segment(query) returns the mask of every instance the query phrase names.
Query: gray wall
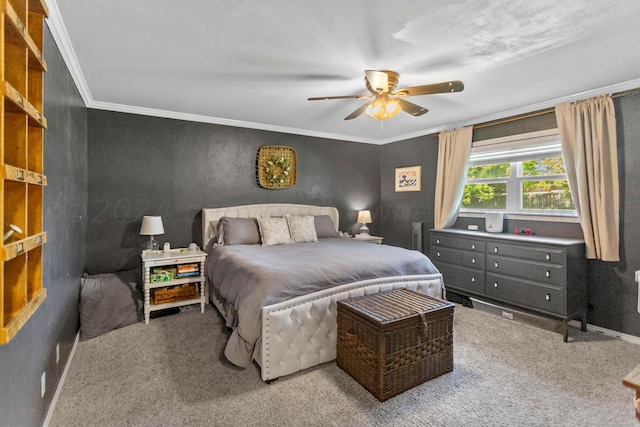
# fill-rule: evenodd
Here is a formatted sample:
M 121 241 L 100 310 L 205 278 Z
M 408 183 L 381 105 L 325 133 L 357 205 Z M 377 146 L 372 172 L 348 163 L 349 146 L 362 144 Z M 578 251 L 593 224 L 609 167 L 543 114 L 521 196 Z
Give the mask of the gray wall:
M 173 247 L 185 247 L 191 242 L 201 243 L 201 208 L 258 203 L 298 203 L 336 206 L 341 214 L 340 230 L 357 229 L 356 218 L 358 209 L 376 209 L 380 204 L 379 181 L 379 146 L 255 130 L 95 110 L 88 111 L 89 146 L 88 150 L 89 182 L 88 214 L 89 218 L 87 272 L 96 273 L 132 268 L 140 266 L 140 251 L 147 238 L 138 234 L 143 215 L 161 215 L 166 233 L 156 238 L 161 242 L 169 241 Z M 275 190 L 258 187 L 256 176 L 256 163 L 258 148 L 264 145 L 283 145 L 293 147 L 297 155 L 297 182 L 293 188 Z M 374 215 L 371 233 L 378 232 L 379 221 Z
M 78 328 L 78 300 L 80 279 L 85 263 L 87 180 L 86 109 L 49 32 L 45 26 L 44 54 L 49 67 L 44 79 L 44 114 L 48 122 L 44 140 L 44 170 L 49 184 L 44 190 L 44 227 L 48 240 L 43 249 L 43 279 L 47 294 L 47 299 L 9 344 L 0 345 L 0 426 L 32 426 L 41 425 L 69 356 Z M 40 396 L 40 384 L 42 372 L 46 371 L 46 393 L 43 400 Z M 55 345 L 60 342 L 60 363 L 55 364 Z
M 382 235 L 385 239 L 384 243 L 408 248 L 412 248 L 412 222 L 423 222 L 423 248 L 428 248 L 428 230 L 433 227 L 433 221 L 435 190 L 435 181 L 438 151 L 438 137 L 431 135 L 384 145 L 380 147 L 381 151 L 380 184 L 381 203 Z M 421 166 L 422 175 L 420 192 L 395 192 L 395 167 Z
M 640 315 L 637 310 L 638 286 L 634 279 L 634 271 L 640 269 L 640 251 L 637 244 L 640 239 L 640 163 L 640 96 L 636 93 L 614 99 L 616 110 L 619 159 L 619 173 L 621 198 L 620 213 L 621 261 L 615 263 L 592 260 L 588 262 L 589 275 L 588 284 L 589 303 L 588 322 L 601 327 L 631 335 L 640 336 Z M 381 147 L 381 192 L 382 228 L 386 243 L 411 248 L 411 220 L 424 221 L 425 231 L 433 227 L 433 201 L 436 175 L 437 155 L 437 141 L 434 135 L 390 144 Z M 554 113 L 474 130 L 474 140 L 483 140 L 556 127 Z M 532 227 L 537 235 L 583 238 L 580 224 L 514 220 L 506 220 L 504 230 L 511 231 L 516 227 Z M 423 191 L 419 193 L 395 193 L 389 181 L 393 179 L 393 168 L 422 164 L 422 181 Z M 470 224 L 476 224 L 483 228 L 484 220 L 477 218 L 459 218 L 454 228 L 465 228 Z M 424 249 L 428 251 L 428 236 L 424 235 Z

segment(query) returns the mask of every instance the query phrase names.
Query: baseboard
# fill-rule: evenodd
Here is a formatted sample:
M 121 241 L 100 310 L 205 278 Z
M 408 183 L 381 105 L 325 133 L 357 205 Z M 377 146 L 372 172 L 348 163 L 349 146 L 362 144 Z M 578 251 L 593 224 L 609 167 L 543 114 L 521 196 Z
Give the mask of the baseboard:
M 533 314 L 516 310 L 509 308 L 505 308 L 497 304 L 492 303 L 474 298 L 469 298 L 473 303 L 474 308 L 499 316 L 512 320 L 520 321 L 526 323 L 548 330 L 556 332 L 561 332 L 561 321 L 556 320 Z M 635 344 L 640 345 L 640 337 L 622 333 L 587 323 L 587 330 L 615 338 Z M 570 320 L 569 325 L 577 329 L 581 329 L 581 324 L 579 320 Z
M 64 384 L 73 358 L 79 341 L 79 331 L 76 335 L 72 348 L 59 381 L 54 395 L 50 405 L 45 419 L 43 423 L 43 427 L 48 427 L 51 418 L 54 410 L 57 403 L 58 398 L 60 394 Z
M 619 332 L 590 324 L 587 324 L 587 330 L 590 331 L 603 334 L 604 335 L 617 338 L 627 342 L 635 344 L 640 345 L 640 337 Z M 579 328 L 580 323 L 577 321 L 572 321 L 568 324 Z

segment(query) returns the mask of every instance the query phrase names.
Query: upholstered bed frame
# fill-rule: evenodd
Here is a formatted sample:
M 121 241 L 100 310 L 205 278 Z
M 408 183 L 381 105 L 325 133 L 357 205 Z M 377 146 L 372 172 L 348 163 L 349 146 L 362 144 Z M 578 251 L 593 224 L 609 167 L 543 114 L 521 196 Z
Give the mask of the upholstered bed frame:
M 261 377 L 263 381 L 272 380 L 316 365 L 334 360 L 336 356 L 337 325 L 336 321 L 338 300 L 400 288 L 408 288 L 436 297 L 442 297 L 444 290 L 442 275 L 437 274 L 378 278 L 333 287 L 311 294 L 298 297 L 262 308 L 262 332 L 258 350 L 254 358 L 261 368 Z M 332 219 L 337 232 L 339 224 L 339 214 L 337 208 L 307 205 L 285 204 L 259 204 L 219 208 L 206 208 L 202 210 L 203 248 L 215 236 L 218 220 L 222 217 L 263 217 L 293 215 L 329 215 Z M 210 300 L 224 316 L 224 312 L 222 302 L 213 297 L 214 293 L 209 291 Z

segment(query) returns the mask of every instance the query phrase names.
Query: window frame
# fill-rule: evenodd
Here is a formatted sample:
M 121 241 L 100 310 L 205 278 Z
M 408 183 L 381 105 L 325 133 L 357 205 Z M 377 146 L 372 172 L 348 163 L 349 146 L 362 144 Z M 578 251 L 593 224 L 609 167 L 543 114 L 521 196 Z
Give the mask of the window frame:
M 502 212 L 510 219 L 520 219 L 571 222 L 578 222 L 576 210 L 544 209 L 536 210 L 522 209 L 523 181 L 568 180 L 567 175 L 562 174 L 531 176 L 524 176 L 522 161 L 562 156 L 559 137 L 559 132 L 557 128 L 547 130 L 513 135 L 505 137 L 473 142 L 469 166 L 478 166 L 501 163 L 510 163 L 510 172 L 508 177 L 490 178 L 480 178 L 469 181 L 465 179 L 465 186 L 469 183 L 487 184 L 498 183 L 506 183 L 507 191 L 507 205 L 505 209 L 481 209 L 461 207 L 459 216 L 466 217 L 483 217 L 486 212 Z

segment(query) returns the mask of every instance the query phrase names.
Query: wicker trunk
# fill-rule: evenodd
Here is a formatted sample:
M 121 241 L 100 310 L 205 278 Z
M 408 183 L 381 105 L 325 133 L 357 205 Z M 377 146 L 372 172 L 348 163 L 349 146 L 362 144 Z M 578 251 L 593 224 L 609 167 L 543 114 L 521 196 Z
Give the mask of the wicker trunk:
M 398 289 L 392 291 L 338 301 L 337 321 L 338 325 L 337 350 L 337 364 L 377 398 L 383 401 L 426 381 L 453 370 L 453 320 L 454 304 L 407 289 Z

